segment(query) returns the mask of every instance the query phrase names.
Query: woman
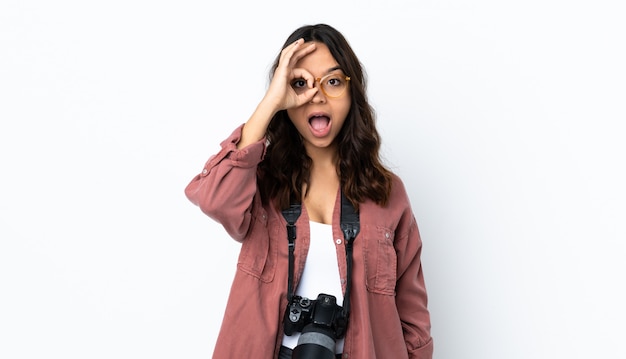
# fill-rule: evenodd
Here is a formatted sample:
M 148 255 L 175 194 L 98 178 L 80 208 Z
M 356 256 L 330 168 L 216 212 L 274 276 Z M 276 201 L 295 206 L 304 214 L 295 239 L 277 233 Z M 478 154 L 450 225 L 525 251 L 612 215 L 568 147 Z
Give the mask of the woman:
M 292 358 L 323 357 L 329 350 L 339 358 L 431 359 L 433 349 L 427 300 L 420 258 L 422 243 L 403 183 L 381 163 L 379 156 L 380 139 L 375 126 L 374 114 L 366 98 L 364 72 L 358 59 L 343 35 L 331 26 L 320 24 L 300 27 L 289 36 L 272 68 L 268 90 L 251 117 L 221 144 L 222 149 L 206 163 L 202 171 L 185 188 L 186 197 L 211 218 L 221 223 L 232 238 L 242 243 L 235 276 L 213 358 L 288 358 Z M 353 211 L 358 214 L 355 239 L 344 236 L 342 215 Z M 300 210 L 289 229 L 290 208 Z

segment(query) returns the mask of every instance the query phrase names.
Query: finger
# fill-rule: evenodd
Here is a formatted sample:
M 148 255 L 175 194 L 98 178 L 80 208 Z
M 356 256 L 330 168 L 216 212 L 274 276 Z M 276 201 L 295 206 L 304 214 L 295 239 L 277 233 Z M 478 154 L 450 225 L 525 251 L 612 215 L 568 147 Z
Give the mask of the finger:
M 279 68 L 282 64 L 283 67 L 294 66 L 300 59 L 314 51 L 316 47 L 314 42 L 306 43 L 304 41 L 304 39 L 298 39 L 293 43 L 283 49 L 279 61 Z M 302 46 L 306 44 L 306 46 Z
M 302 68 L 294 68 L 292 71 L 293 77 L 294 79 L 299 78 L 303 79 L 306 81 L 309 88 L 313 87 L 315 78 L 314 77 L 311 73 L 306 70 Z
M 290 77 L 290 84 L 293 80 L 298 79 L 300 79 L 305 81 L 306 82 L 306 86 L 309 90 L 313 88 L 314 88 L 316 79 L 315 78 L 311 73 L 306 70 L 302 68 L 296 68 L 292 70 Z
M 318 88 L 314 87 L 309 89 L 300 95 L 299 94 L 298 99 L 299 105 L 301 105 L 311 101 L 316 95 L 319 90 Z
M 313 42 L 311 42 L 302 47 L 299 45 L 293 48 L 294 53 L 291 58 L 290 61 L 291 63 L 295 64 L 301 59 L 313 52 L 316 48 L 316 44 Z
M 293 55 L 296 50 L 304 43 L 304 39 L 300 38 L 295 41 L 291 44 L 285 47 L 281 52 L 280 58 L 279 61 L 279 66 L 281 62 L 282 63 L 287 64 Z

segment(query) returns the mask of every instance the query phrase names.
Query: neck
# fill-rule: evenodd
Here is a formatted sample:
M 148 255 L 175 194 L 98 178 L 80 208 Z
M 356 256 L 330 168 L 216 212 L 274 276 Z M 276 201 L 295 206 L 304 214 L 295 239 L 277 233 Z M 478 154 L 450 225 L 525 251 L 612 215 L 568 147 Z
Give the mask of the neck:
M 305 146 L 307 154 L 311 159 L 313 163 L 313 167 L 318 169 L 331 167 L 335 167 L 337 156 L 337 150 L 335 146 L 331 145 L 332 146 L 322 148 L 309 146 Z

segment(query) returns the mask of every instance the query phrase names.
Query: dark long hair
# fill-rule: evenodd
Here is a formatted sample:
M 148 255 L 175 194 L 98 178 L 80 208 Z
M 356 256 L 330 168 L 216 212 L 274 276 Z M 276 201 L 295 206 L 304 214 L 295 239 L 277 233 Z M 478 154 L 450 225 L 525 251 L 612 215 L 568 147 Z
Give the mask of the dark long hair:
M 337 168 L 343 192 L 356 208 L 364 201 L 369 199 L 382 206 L 387 204 L 391 189 L 392 174 L 382 163 L 379 155 L 380 145 L 380 137 L 375 125 L 375 114 L 367 99 L 365 74 L 361 64 L 349 44 L 341 33 L 331 26 L 323 24 L 301 26 L 286 39 L 283 49 L 298 39 L 303 38 L 305 42 L 314 41 L 325 44 L 334 58 L 343 70 L 350 78 L 351 103 L 349 112 L 340 132 L 335 140 L 338 149 Z M 286 109 L 275 114 L 268 127 L 266 137 L 268 144 L 265 159 L 259 164 L 259 188 L 264 202 L 274 200 L 279 209 L 287 208 L 292 200 L 300 203 L 303 197 L 302 189 L 304 184 L 309 182 L 312 161 L 306 153 L 301 136 L 289 118 Z M 278 55 L 270 71 L 270 82 L 278 65 Z

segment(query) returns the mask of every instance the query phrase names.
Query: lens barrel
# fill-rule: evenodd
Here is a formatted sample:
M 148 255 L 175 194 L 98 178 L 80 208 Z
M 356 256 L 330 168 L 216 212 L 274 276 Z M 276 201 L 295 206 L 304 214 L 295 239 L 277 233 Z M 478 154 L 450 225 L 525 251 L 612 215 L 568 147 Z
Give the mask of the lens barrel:
M 297 346 L 293 349 L 292 359 L 335 359 L 335 340 L 332 333 L 327 329 L 317 326 L 313 324 L 309 324 L 304 327 L 299 338 Z

